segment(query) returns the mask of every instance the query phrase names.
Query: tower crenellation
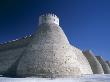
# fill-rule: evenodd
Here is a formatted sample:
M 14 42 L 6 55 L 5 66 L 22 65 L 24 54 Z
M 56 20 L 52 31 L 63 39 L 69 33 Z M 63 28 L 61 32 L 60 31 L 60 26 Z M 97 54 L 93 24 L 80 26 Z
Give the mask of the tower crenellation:
M 41 15 L 39 18 L 39 25 L 44 24 L 44 23 L 49 24 L 53 23 L 59 25 L 59 18 L 54 14 L 49 13 L 47 14 Z

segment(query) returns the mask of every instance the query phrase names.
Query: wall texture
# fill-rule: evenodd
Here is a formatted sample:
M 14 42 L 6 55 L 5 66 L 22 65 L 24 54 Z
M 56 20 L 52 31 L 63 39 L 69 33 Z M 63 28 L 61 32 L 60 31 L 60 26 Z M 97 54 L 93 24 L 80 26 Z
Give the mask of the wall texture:
M 10 42 L 0 45 L 0 74 L 14 76 L 16 74 L 16 70 L 18 63 L 18 61 L 21 56 L 21 54 L 24 50 L 27 45 L 30 41 L 31 37 L 26 37 L 28 38 L 23 38 L 16 41 Z
M 42 24 L 39 28 L 39 29 L 34 35 L 32 39 L 32 40 L 29 45 L 25 51 L 24 55 L 23 55 L 22 59 L 21 59 L 17 69 L 17 74 L 20 76 L 26 76 L 39 75 L 43 74 L 44 75 L 51 75 L 49 74 L 58 75 L 63 75 L 61 76 L 70 75 L 79 75 L 84 73 L 85 74 L 92 74 L 92 71 L 88 62 L 89 61 L 84 61 L 86 62 L 81 65 L 76 54 L 73 50 L 73 49 L 69 43 L 68 40 L 63 31 L 58 25 L 54 24 Z M 86 68 L 87 69 L 82 69 L 81 70 L 81 66 L 85 67 L 83 66 L 84 65 L 88 66 L 84 68 Z M 83 60 L 84 59 L 80 60 L 83 61 Z
M 110 61 L 106 61 L 106 62 L 110 68 Z
M 103 69 L 105 74 L 110 74 L 110 69 L 108 65 L 103 59 L 101 56 L 96 56 L 96 57 L 102 66 Z
M 79 65 L 79 66 L 81 70 L 81 74 L 91 74 L 92 72 L 90 65 L 87 59 L 84 55 L 81 50 L 73 46 L 72 45 L 73 51 L 77 57 L 77 58 Z M 89 69 L 88 70 L 88 68 L 89 68 Z
M 93 73 L 96 74 L 104 74 L 104 73 L 103 69 L 101 65 L 91 50 L 85 50 L 87 51 L 83 51 L 83 53 L 88 60 L 92 69 Z
M 108 74 L 110 73 L 110 69 L 109 67 L 110 63 L 108 62 L 106 63 L 101 57 L 97 57 L 97 59 L 92 52 L 88 51 L 83 51 L 83 52 L 79 49 L 71 45 L 68 40 L 65 34 L 61 28 L 61 27 L 56 24 L 42 24 L 41 26 L 40 24 L 38 31 L 33 34 L 33 35 L 29 37 L 25 37 L 15 41 L 8 42 L 4 44 L 0 44 L 0 74 L 2 74 L 8 76 L 19 76 L 23 77 L 28 76 L 34 76 L 47 75 L 45 76 L 54 75 L 59 75 L 64 76 L 73 75 L 90 74 L 94 73 L 95 74 L 101 74 L 105 73 Z M 103 71 L 104 69 L 104 73 Z

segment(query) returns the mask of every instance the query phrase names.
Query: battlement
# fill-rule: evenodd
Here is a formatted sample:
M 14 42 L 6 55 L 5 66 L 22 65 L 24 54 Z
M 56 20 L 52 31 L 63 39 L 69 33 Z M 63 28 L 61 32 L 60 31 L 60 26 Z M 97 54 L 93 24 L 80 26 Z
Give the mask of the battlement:
M 32 35 L 28 35 L 30 36 L 27 36 L 17 39 L 10 41 L 2 43 L 0 43 L 0 52 L 4 51 L 18 48 L 26 46 L 30 41 L 32 39 Z
M 58 25 L 59 25 L 59 18 L 54 14 L 52 14 L 48 13 L 50 14 L 41 15 L 39 18 L 39 25 L 46 23 L 49 24 L 54 23 Z

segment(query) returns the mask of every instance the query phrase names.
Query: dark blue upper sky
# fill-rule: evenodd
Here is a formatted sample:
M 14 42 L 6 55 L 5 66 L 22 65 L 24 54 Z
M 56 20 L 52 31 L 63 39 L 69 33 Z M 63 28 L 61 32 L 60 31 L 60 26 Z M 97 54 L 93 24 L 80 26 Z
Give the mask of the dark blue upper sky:
M 0 0 L 0 42 L 4 42 L 18 38 L 31 34 L 37 29 L 39 15 L 51 12 L 56 14 L 60 19 L 60 25 L 66 34 L 71 44 L 83 50 L 87 49 L 91 49 L 97 55 L 101 55 L 106 59 L 110 60 L 110 17 L 110 0 Z

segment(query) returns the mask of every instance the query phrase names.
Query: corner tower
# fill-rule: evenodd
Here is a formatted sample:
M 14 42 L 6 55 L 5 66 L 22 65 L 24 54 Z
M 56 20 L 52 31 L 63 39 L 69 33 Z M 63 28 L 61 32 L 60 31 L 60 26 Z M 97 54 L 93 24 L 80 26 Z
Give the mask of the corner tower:
M 56 15 L 52 14 L 48 13 L 50 14 L 41 15 L 39 18 L 39 25 L 44 24 L 52 24 L 53 23 L 59 25 L 59 19 Z
M 39 75 L 44 76 L 42 75 L 49 76 L 53 75 L 64 76 L 73 75 L 88 74 L 92 74 L 92 71 L 89 64 L 87 60 L 81 65 L 85 65 L 84 67 L 80 66 L 80 64 L 78 60 L 78 58 L 70 44 L 65 34 L 62 29 L 59 25 L 59 18 L 55 15 L 51 14 L 47 14 L 39 17 L 39 29 L 33 34 L 32 39 L 26 49 L 22 54 L 22 57 L 18 65 L 17 71 L 17 75 L 20 76 L 41 76 Z

